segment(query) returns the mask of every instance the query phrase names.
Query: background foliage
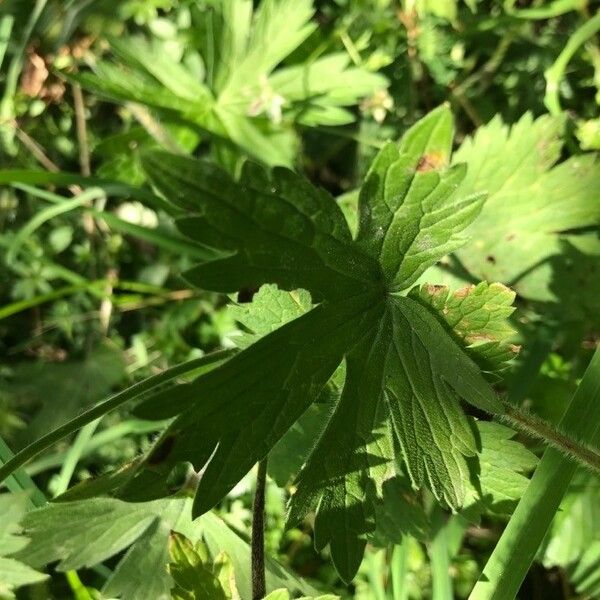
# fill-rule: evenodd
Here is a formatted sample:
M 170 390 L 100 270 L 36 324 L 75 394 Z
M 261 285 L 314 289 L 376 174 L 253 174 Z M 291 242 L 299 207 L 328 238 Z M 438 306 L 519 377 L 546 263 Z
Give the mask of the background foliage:
M 181 273 L 215 256 L 215 250 L 177 230 L 173 205 L 151 190 L 167 160 L 153 165 L 141 157 L 154 149 L 203 158 L 208 170 L 239 178 L 246 158 L 268 167 L 287 166 L 336 197 L 352 232 L 358 228 L 358 190 L 374 158 L 388 140 L 398 140 L 425 115 L 445 102 L 455 121 L 453 163 L 468 163 L 460 193 L 488 191 L 479 216 L 464 231 L 467 243 L 431 267 L 411 296 L 445 315 L 447 330 L 470 351 L 502 397 L 553 423 L 560 423 L 599 342 L 600 169 L 595 151 L 600 149 L 600 63 L 598 2 L 555 0 L 550 2 L 405 0 L 143 0 L 3 1 L 0 6 L 0 462 L 110 394 L 178 364 L 223 349 L 243 348 L 313 307 L 306 291 L 284 292 L 271 285 L 229 297 L 191 287 Z M 0 598 L 250 598 L 249 536 L 255 473 L 245 476 L 212 511 L 193 522 L 186 493 L 136 504 L 103 496 L 103 476 L 140 459 L 167 422 L 142 418 L 126 404 L 47 450 L 7 481 L 0 497 Z M 405 478 L 388 478 L 379 489 L 375 520 L 357 576 L 346 584 L 332 565 L 329 547 L 314 549 L 314 513 L 287 530 L 285 505 L 297 475 L 341 392 L 343 367 L 270 454 L 267 494 L 267 586 L 273 598 L 325 595 L 378 599 L 468 597 L 526 487 L 544 445 L 474 412 L 480 444 L 479 485 L 465 488 L 466 506 L 456 514 L 439 507 L 429 491 L 414 492 Z M 600 525 L 597 476 L 580 469 L 564 485 L 565 497 L 519 593 L 522 598 L 600 597 Z M 502 283 L 472 288 L 467 298 L 425 284 L 447 285 L 452 292 L 485 281 Z M 598 427 L 568 432 L 598 447 Z M 592 363 L 585 380 L 600 380 L 597 363 Z M 93 477 L 99 487 L 75 487 Z M 69 490 L 61 503 L 44 504 Z

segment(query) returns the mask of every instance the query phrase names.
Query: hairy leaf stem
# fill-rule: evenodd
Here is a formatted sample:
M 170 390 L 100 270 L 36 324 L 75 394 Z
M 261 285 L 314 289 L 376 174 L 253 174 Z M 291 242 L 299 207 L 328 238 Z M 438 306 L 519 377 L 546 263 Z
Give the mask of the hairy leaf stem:
M 502 400 L 506 411 L 503 415 L 498 416 L 500 420 L 531 437 L 541 440 L 554 448 L 569 458 L 577 462 L 596 473 L 600 474 L 600 453 L 595 449 L 584 443 L 573 438 L 548 422 L 533 414 L 516 406 L 508 401 Z

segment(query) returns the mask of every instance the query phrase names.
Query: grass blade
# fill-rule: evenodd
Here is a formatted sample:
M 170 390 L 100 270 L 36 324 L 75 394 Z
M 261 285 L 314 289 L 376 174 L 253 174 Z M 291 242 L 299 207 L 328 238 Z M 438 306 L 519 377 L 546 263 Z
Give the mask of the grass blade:
M 545 452 L 524 495 L 519 503 L 468 600 L 510 600 L 514 599 L 558 508 L 577 467 L 577 463 L 549 447 Z M 561 422 L 561 426 L 579 436 L 580 441 L 593 444 L 599 436 L 600 426 L 600 348 L 598 348 Z
M 447 530 L 448 522 L 445 521 L 445 516 L 440 507 L 436 506 L 432 515 L 432 524 L 435 530 L 435 534 L 429 548 L 432 574 L 432 600 L 451 600 L 454 596 L 452 579 L 450 573 L 450 562 L 449 547 L 447 535 Z
M 410 537 L 404 534 L 400 544 L 394 546 L 392 552 L 390 570 L 392 589 L 392 596 L 393 600 L 408 600 L 409 595 L 408 584 L 409 567 Z
M 27 492 L 31 508 L 42 507 L 46 502 L 46 498 L 42 491 L 37 486 L 30 476 L 21 469 L 17 469 L 6 481 L 6 487 L 13 493 Z M 7 463 L 15 456 L 2 437 L 0 435 L 0 463 Z
M 103 190 L 106 196 L 117 196 L 134 198 L 152 208 L 162 210 L 169 214 L 177 214 L 182 212 L 160 197 L 143 188 L 129 185 L 121 182 L 108 179 L 93 177 L 87 177 L 76 174 L 63 172 L 54 172 L 26 169 L 0 170 L 0 184 L 56 185 L 61 186 L 79 185 L 83 188 L 97 187 Z
M 11 458 L 3 462 L 0 468 L 0 484 L 23 465 L 60 440 L 100 417 L 162 384 L 182 375 L 206 367 L 213 367 L 230 356 L 235 351 L 231 350 L 221 350 L 173 367 L 161 373 L 148 378 L 110 397 L 106 400 L 96 405 L 30 444 Z

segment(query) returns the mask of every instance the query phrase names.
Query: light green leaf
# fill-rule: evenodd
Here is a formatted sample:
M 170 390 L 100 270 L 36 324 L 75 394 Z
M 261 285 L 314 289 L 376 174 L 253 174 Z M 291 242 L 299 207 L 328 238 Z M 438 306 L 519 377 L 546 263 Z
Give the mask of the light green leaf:
M 454 332 L 473 360 L 479 364 L 487 372 L 503 370 L 518 351 L 518 347 L 508 343 L 515 333 L 506 320 L 514 311 L 513 305 L 515 293 L 504 285 L 498 283 L 490 284 L 483 282 L 476 286 L 471 285 L 451 293 L 447 287 L 435 285 L 424 285 L 414 288 L 409 295 L 416 300 L 433 309 L 435 315 Z
M 153 38 L 149 43 L 143 38 L 135 36 L 124 38 L 110 38 L 109 42 L 115 54 L 127 64 L 137 66 L 151 75 L 163 87 L 159 89 L 166 89 L 175 96 L 196 106 L 212 102 L 212 95 L 210 90 L 198 81 L 186 68 L 170 59 L 165 52 L 161 41 Z
M 228 560 L 226 562 L 231 579 L 226 578 L 223 584 L 219 577 L 219 572 L 225 565 L 225 555 L 220 555 L 220 564 L 211 565 L 207 548 L 200 542 L 195 546 L 186 538 L 179 534 L 173 534 L 170 539 L 169 548 L 170 561 L 169 566 L 169 571 L 174 581 L 175 586 L 172 595 L 176 600 L 200 600 L 204 598 L 212 600 L 226 600 L 232 598 L 231 587 L 232 579 L 235 586 L 231 565 Z
M 306 125 L 338 125 L 353 122 L 355 117 L 352 113 L 338 108 L 356 104 L 359 99 L 370 95 L 379 88 L 385 88 L 387 83 L 384 77 L 357 67 L 349 67 L 350 58 L 344 54 L 332 54 L 304 64 L 280 69 L 268 79 L 274 93 L 280 95 L 286 106 L 293 108 L 298 105 L 298 116 L 296 120 Z
M 47 579 L 48 575 L 35 570 L 17 559 L 8 556 L 22 550 L 29 544 L 29 538 L 22 536 L 22 528 L 19 523 L 28 510 L 28 500 L 26 492 L 21 494 L 0 494 L 0 501 L 0 543 L 0 598 L 14 599 L 14 590 L 22 586 L 34 584 Z
M 39 572 L 17 560 L 9 558 L 0 557 L 0 598 L 15 598 L 12 591 L 20 587 L 41 582 L 49 577 L 45 574 Z
M 481 440 L 481 451 L 479 457 L 479 489 L 476 493 L 480 498 L 486 508 L 495 512 L 510 513 L 523 494 L 529 482 L 528 477 L 524 474 L 533 470 L 538 462 L 537 457 L 519 442 L 511 439 L 515 434 L 510 428 L 492 422 L 478 421 L 477 426 Z
M 147 503 L 127 503 L 119 500 L 107 498 L 97 498 L 90 500 L 56 503 L 28 513 L 22 522 L 27 536 L 31 539 L 31 543 L 22 553 L 22 559 L 34 566 L 42 565 L 59 560 L 58 570 L 64 571 L 93 566 L 113 556 L 128 547 L 142 536 L 157 519 L 163 518 L 173 524 L 184 509 L 186 503 L 185 499 L 158 501 Z
M 167 573 L 168 551 L 168 544 L 170 532 L 170 526 L 163 519 L 155 519 L 143 534 L 134 542 L 107 581 L 102 590 L 107 597 L 121 597 L 130 600 L 146 600 L 150 598 L 158 600 L 171 600 L 170 589 L 173 583 Z
M 240 96 L 252 97 L 270 72 L 314 31 L 315 25 L 310 20 L 314 11 L 311 0 L 264 0 L 260 5 L 254 16 L 253 27 L 242 59 L 231 73 L 220 95 L 220 102 L 224 105 L 233 102 L 239 102 Z
M 162 42 L 133 36 L 112 40 L 112 48 L 120 62 L 99 61 L 94 67 L 94 73 L 86 72 L 65 76 L 99 95 L 117 102 L 135 102 L 155 109 L 167 118 L 176 116 L 196 129 L 200 128 L 212 137 L 220 160 L 227 143 L 229 153 L 235 144 L 246 154 L 270 165 L 293 165 L 298 139 L 289 122 L 313 125 L 337 125 L 353 122 L 356 115 L 342 107 L 354 105 L 363 97 L 369 96 L 388 84 L 385 78 L 359 67 L 350 67 L 348 58 L 342 54 L 332 54 L 317 58 L 306 65 L 276 68 L 315 31 L 313 0 L 263 0 L 254 13 L 251 0 L 229 0 L 191 9 L 196 24 L 194 36 L 202 56 L 192 49 L 186 50 L 186 56 L 205 63 L 206 82 L 199 81 L 199 75 L 166 54 Z
M 33 566 L 42 566 L 60 560 L 56 570 L 64 571 L 95 566 L 130 547 L 106 583 L 104 591 L 108 596 L 121 595 L 133 600 L 147 598 L 168 599 L 172 581 L 167 570 L 169 533 L 172 529 L 186 533 L 194 530 L 191 520 L 191 501 L 185 498 L 172 498 L 144 503 L 129 503 L 110 498 L 94 498 L 90 500 L 54 503 L 28 513 L 22 522 L 25 533 L 31 540 L 30 544 L 14 556 Z
M 245 304 L 229 305 L 229 311 L 233 318 L 247 329 L 240 336 L 236 336 L 234 341 L 238 347 L 243 348 L 247 347 L 260 338 L 274 331 L 286 323 L 300 317 L 312 308 L 312 304 L 310 294 L 304 290 L 294 290 L 289 292 L 279 289 L 274 285 L 263 285 L 253 297 L 251 303 Z
M 600 188 L 600 169 L 593 154 L 577 155 L 555 166 L 561 151 L 562 119 L 543 116 L 534 121 L 530 115 L 526 115 L 510 129 L 497 117 L 464 142 L 453 158 L 456 162 L 463 161 L 469 164 L 467 175 L 460 187 L 460 194 L 469 194 L 475 191 L 487 191 L 488 195 L 480 216 L 467 230 L 471 238 L 469 244 L 456 253 L 469 272 L 483 280 L 502 282 L 514 288 L 519 295 L 538 300 L 557 300 L 550 287 L 553 276 L 552 270 L 544 267 L 544 261 L 560 253 L 561 232 L 596 225 L 600 220 L 600 204 L 597 200 L 596 190 Z

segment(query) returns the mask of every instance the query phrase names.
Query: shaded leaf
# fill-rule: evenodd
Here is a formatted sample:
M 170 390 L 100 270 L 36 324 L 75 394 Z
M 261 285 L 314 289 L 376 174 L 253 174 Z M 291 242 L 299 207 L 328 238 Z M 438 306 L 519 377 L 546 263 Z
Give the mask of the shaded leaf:
M 442 106 L 412 128 L 400 144 L 387 146 L 379 155 L 361 192 L 361 225 L 355 242 L 335 200 L 289 171 L 277 168 L 270 174 L 251 164 L 244 167 L 239 184 L 204 162 L 156 153 L 147 158 L 145 168 L 164 197 L 198 215 L 179 220 L 179 228 L 190 238 L 228 254 L 222 259 L 202 263 L 187 274 L 194 284 L 225 293 L 273 282 L 288 292 L 298 287 L 306 289 L 316 306 L 304 313 L 289 304 L 289 294 L 276 301 L 274 288 L 263 288 L 254 307 L 235 309 L 248 328 L 264 334 L 260 339 L 245 336 L 245 350 L 204 376 L 143 401 L 135 411 L 148 419 L 176 418 L 143 461 L 133 479 L 119 493 L 143 492 L 149 481 L 163 482 L 163 493 L 168 493 L 168 476 L 189 461 L 199 474 L 193 514 L 201 514 L 213 506 L 260 460 L 267 455 L 318 398 L 342 362 L 347 368 L 340 398 L 332 398 L 317 443 L 297 478 L 288 516 L 294 522 L 315 509 L 315 543 L 319 549 L 329 544 L 335 566 L 344 580 L 351 581 L 361 561 L 366 540 L 376 527 L 376 510 L 386 479 L 407 474 L 414 488 L 428 487 L 439 501 L 456 510 L 465 501 L 470 473 L 466 459 L 478 455 L 477 436 L 461 405 L 461 400 L 489 413 L 500 413 L 504 410 L 476 364 L 463 349 L 465 338 L 502 329 L 510 295 L 481 288 L 464 307 L 474 318 L 473 331 L 456 323 L 460 336 L 415 292 L 417 300 L 399 293 L 459 242 L 457 235 L 477 216 L 483 198 L 477 194 L 464 199 L 454 194 L 465 168 L 448 168 L 453 120 L 447 108 Z

